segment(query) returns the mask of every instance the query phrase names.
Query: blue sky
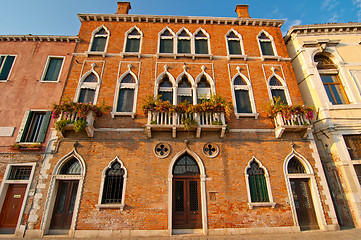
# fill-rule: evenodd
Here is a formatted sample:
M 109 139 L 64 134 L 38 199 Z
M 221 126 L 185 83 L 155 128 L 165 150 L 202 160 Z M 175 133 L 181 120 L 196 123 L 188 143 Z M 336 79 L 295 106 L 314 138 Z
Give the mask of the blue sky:
M 345 22 L 361 22 L 361 0 L 307 0 L 293 1 L 275 0 L 271 1 L 267 0 L 176 0 L 130 0 L 132 8 L 128 14 L 165 15 L 194 16 L 237 17 L 234 11 L 236 4 L 248 4 L 251 18 L 282 19 L 286 21 L 282 29 L 284 34 L 293 25 L 297 25 L 321 23 L 336 22 L 340 23 Z M 78 20 L 77 13 L 115 13 L 117 7 L 116 0 L 30 0 L 20 0 L 14 1 L 4 0 L 0 0 L 2 10 L 0 16 L 1 27 L 0 28 L 0 35 L 9 35 L 13 34 L 20 35 L 26 34 L 41 35 L 77 35 L 80 27 L 80 21 Z

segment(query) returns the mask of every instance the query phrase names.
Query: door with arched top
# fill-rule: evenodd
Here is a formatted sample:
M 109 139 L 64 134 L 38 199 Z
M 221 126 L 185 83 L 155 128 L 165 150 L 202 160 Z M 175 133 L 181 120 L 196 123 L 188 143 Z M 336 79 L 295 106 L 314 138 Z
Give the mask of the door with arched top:
M 200 179 L 199 168 L 197 163 L 192 156 L 186 153 L 179 158 L 175 163 L 173 169 L 173 202 L 172 210 L 173 222 L 173 229 L 193 229 L 202 228 L 202 220 L 200 192 Z

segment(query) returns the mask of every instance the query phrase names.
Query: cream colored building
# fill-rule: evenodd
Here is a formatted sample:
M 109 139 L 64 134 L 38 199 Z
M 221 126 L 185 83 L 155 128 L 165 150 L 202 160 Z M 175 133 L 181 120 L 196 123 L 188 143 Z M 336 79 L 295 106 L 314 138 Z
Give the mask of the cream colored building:
M 361 227 L 361 102 L 361 23 L 345 23 L 341 24 L 324 24 L 293 26 L 284 38 L 290 56 L 302 97 L 306 105 L 313 106 L 317 112 L 314 124 L 314 134 L 324 167 L 328 176 L 330 189 L 340 225 Z

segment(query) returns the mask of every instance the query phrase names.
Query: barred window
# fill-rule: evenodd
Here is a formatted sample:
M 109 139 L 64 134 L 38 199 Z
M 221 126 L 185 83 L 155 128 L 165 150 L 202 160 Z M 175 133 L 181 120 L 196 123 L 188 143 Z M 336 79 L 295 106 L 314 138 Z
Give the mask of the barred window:
M 255 161 L 253 160 L 250 164 L 247 170 L 249 187 L 250 188 L 251 200 L 253 202 L 269 202 L 269 198 L 266 181 L 265 177 L 265 173 L 263 169 L 259 167 L 259 164 Z
M 200 172 L 199 169 L 197 162 L 195 161 L 193 157 L 186 153 L 179 158 L 175 164 L 173 170 L 173 174 L 176 175 L 199 175 Z
M 11 169 L 10 174 L 8 178 L 8 180 L 29 180 L 32 168 L 31 166 L 12 166 Z
M 344 135 L 343 137 L 347 147 L 351 160 L 361 160 L 361 135 Z
M 102 200 L 101 204 L 109 204 L 122 203 L 123 191 L 124 179 L 125 171 L 122 167 L 120 163 L 116 160 L 111 166 L 106 172 L 106 173 L 103 190 Z
M 60 174 L 63 175 L 81 175 L 81 170 L 82 172 L 81 166 L 79 162 L 76 158 L 73 157 L 73 158 L 69 160 L 65 163 L 61 169 Z
M 306 173 L 306 171 L 304 167 L 300 161 L 294 157 L 289 161 L 288 165 L 287 170 L 288 168 L 288 173 L 291 174 L 302 174 Z

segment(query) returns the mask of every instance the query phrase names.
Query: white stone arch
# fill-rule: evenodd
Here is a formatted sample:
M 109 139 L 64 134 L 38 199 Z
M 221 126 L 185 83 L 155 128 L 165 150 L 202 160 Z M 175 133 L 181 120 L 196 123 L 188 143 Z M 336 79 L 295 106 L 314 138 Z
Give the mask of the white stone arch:
M 275 73 L 275 70 L 272 66 L 272 74 L 267 80 L 268 91 L 270 99 L 273 100 L 273 96 L 271 91 L 272 89 L 276 89 L 283 90 L 287 101 L 288 105 L 292 105 L 292 101 L 290 95 L 287 85 L 285 81 L 282 77 Z M 270 82 L 273 77 L 274 77 L 283 85 L 281 86 L 272 86 L 271 87 Z
M 101 84 L 101 78 L 99 74 L 94 69 L 96 65 L 94 64 L 92 64 L 92 69 L 85 73 L 80 79 L 78 83 L 77 90 L 75 96 L 74 102 L 78 102 L 79 100 L 81 89 L 90 89 L 95 90 L 93 104 L 96 105 L 98 98 L 99 93 Z M 97 82 L 84 82 L 87 77 L 91 75 L 92 74 L 94 74 L 97 80 Z
M 134 38 L 135 39 L 140 39 L 138 52 L 133 52 L 134 53 L 141 53 L 142 45 L 143 36 L 145 35 L 143 33 L 136 25 L 132 27 L 125 33 L 125 37 L 123 49 L 123 53 L 127 52 L 126 51 L 126 47 L 127 45 L 128 39 Z M 135 30 L 141 35 L 137 36 L 133 36 L 129 35 L 134 30 Z M 128 52 L 131 53 L 133 53 L 132 52 Z
M 248 79 L 245 75 L 241 73 L 241 68 L 239 67 L 237 67 L 237 71 L 238 71 L 231 80 L 232 94 L 232 99 L 235 107 L 234 108 L 234 112 L 237 117 L 238 118 L 244 116 L 249 116 L 250 114 L 254 116 L 257 116 L 257 112 L 256 108 L 255 99 L 254 97 L 252 85 L 250 79 Z M 249 113 L 238 113 L 237 110 L 237 104 L 235 92 L 237 90 L 247 90 L 249 94 L 250 103 L 251 105 L 252 113 L 248 114 Z M 244 86 L 238 86 L 234 85 L 234 82 L 237 77 L 241 77 L 245 82 L 248 85 Z
M 95 35 L 102 29 L 104 29 L 106 33 L 99 36 L 102 37 L 107 38 L 106 41 L 105 48 L 104 46 L 104 51 L 98 52 L 101 53 L 105 58 L 105 54 L 104 54 L 107 50 L 108 45 L 109 41 L 110 32 L 106 26 L 104 25 L 102 25 L 100 26 L 92 32 L 92 37 L 89 45 L 88 52 L 89 54 L 90 52 L 94 53 L 94 51 L 92 51 L 92 47 L 94 42 Z
M 297 152 L 296 150 L 292 149 L 292 151 L 285 159 L 283 168 L 285 176 L 286 185 L 289 197 L 289 203 L 291 207 L 294 222 L 295 226 L 299 227 L 300 226 L 297 218 L 297 214 L 293 196 L 290 180 L 294 178 L 309 179 L 309 183 L 313 206 L 314 206 L 316 216 L 319 227 L 322 231 L 327 229 L 327 225 L 324 212 L 318 187 L 317 186 L 316 179 L 314 173 L 313 167 L 312 166 L 307 159 Z M 292 158 L 296 158 L 303 166 L 305 170 L 305 173 L 289 174 L 288 171 L 288 164 Z
M 100 188 L 98 200 L 98 204 L 96 206 L 98 210 L 101 208 L 118 208 L 122 211 L 125 205 L 125 197 L 127 178 L 127 170 L 125 167 L 123 162 L 117 156 L 103 169 L 102 174 Z M 107 170 L 116 162 L 118 162 L 121 166 L 121 167 L 124 171 L 123 180 L 122 199 L 120 204 L 102 204 L 102 201 L 104 186 L 105 179 Z
M 128 66 L 128 70 L 125 72 L 118 78 L 115 91 L 113 105 L 113 109 L 111 113 L 111 114 L 114 119 L 114 116 L 119 115 L 129 115 L 133 117 L 134 118 L 136 111 L 137 98 L 138 94 L 139 80 L 137 76 L 132 70 L 132 66 L 130 63 Z M 119 95 L 120 89 L 124 88 L 129 89 L 134 89 L 134 94 L 132 111 L 130 112 L 118 112 L 117 109 Z M 135 82 L 136 83 L 122 83 L 122 81 L 129 73 L 133 78 Z
M 202 226 L 203 234 L 207 234 L 208 230 L 207 213 L 206 190 L 206 178 L 205 167 L 202 160 L 201 159 L 198 155 L 187 147 L 185 149 L 177 153 L 173 158 L 169 166 L 168 177 L 168 229 L 171 236 L 172 232 L 172 217 L 173 197 L 172 199 L 173 193 L 173 170 L 175 162 L 184 154 L 188 153 L 191 157 L 192 156 L 197 163 L 200 171 L 200 182 L 201 196 L 202 218 Z
M 202 72 L 196 77 L 195 82 L 195 89 L 194 100 L 197 102 L 198 97 L 199 99 L 199 95 L 203 95 L 206 94 L 210 96 L 206 96 L 209 97 L 211 96 L 209 95 L 214 95 L 216 94 L 215 85 L 214 79 L 204 70 L 206 69 L 204 65 L 202 67 Z M 206 79 L 210 85 L 210 92 L 208 93 L 200 93 L 199 90 L 201 90 L 197 88 L 197 86 L 199 82 L 204 75 Z
M 155 85 L 154 96 L 157 96 L 159 93 L 159 85 L 162 80 L 163 80 L 164 76 L 168 76 L 169 79 L 172 84 L 173 100 L 172 104 L 176 105 L 177 103 L 177 93 L 176 80 L 172 74 L 168 72 L 168 68 L 166 65 L 165 70 L 165 71 L 160 74 L 156 80 Z
M 170 54 L 176 53 L 177 51 L 177 46 L 176 35 L 167 25 L 166 27 L 162 29 L 163 30 L 158 33 L 158 38 L 157 53 L 160 53 L 160 45 L 161 39 L 172 39 L 173 41 L 173 52 Z M 162 36 L 162 35 L 167 29 L 171 34 L 173 36 Z
M 188 79 L 191 85 L 191 89 L 192 95 L 193 103 L 190 104 L 196 104 L 195 97 L 196 85 L 193 77 L 186 71 L 187 67 L 185 65 L 184 67 L 184 71 L 177 77 L 175 87 L 176 97 L 178 98 L 178 95 L 183 94 L 180 90 L 179 91 L 178 85 L 184 75 L 187 76 Z M 178 104 L 178 99 L 177 101 Z
M 249 161 L 247 166 L 245 169 L 246 184 L 248 196 L 248 200 L 249 208 L 252 209 L 254 208 L 252 207 L 265 207 L 269 206 L 274 208 L 276 204 L 273 200 L 273 197 L 271 189 L 270 180 L 268 171 L 258 159 L 257 159 L 254 155 L 250 161 Z M 253 161 L 257 163 L 259 167 L 259 168 L 263 169 L 264 173 L 265 181 L 266 181 L 267 189 L 268 194 L 269 202 L 252 202 L 251 195 L 251 191 L 249 181 L 248 169 L 251 167 L 251 164 Z
M 79 181 L 77 193 L 74 207 L 72 220 L 68 234 L 70 238 L 74 236 L 76 224 L 82 193 L 86 171 L 86 164 L 84 160 L 78 152 L 77 152 L 75 148 L 69 153 L 61 158 L 55 166 L 52 174 L 48 193 L 45 204 L 44 215 L 41 224 L 40 228 L 43 234 L 41 235 L 48 234 L 52 217 L 54 207 L 58 189 L 59 183 L 62 180 L 77 180 Z M 77 175 L 67 175 L 59 174 L 62 168 L 66 162 L 74 158 L 80 163 L 81 169 L 81 174 Z
M 198 54 L 195 51 L 196 51 L 195 46 L 195 41 L 198 39 L 203 39 L 207 40 L 208 53 L 206 54 L 211 54 L 211 47 L 210 40 L 210 36 L 207 32 L 207 31 L 200 27 L 201 28 L 199 28 L 194 32 L 193 37 L 193 41 L 194 41 L 192 45 L 194 45 L 194 52 L 193 54 Z M 199 37 L 195 36 L 200 32 L 201 32 L 207 37 Z
M 239 41 L 241 53 L 240 56 L 246 55 L 244 50 L 243 39 L 242 35 L 237 32 L 237 31 L 232 28 L 226 33 L 225 38 L 227 49 L 227 54 L 230 55 L 233 55 L 231 54 L 230 54 L 229 49 L 229 40 Z M 237 39 L 230 38 L 228 37 L 230 33 L 232 33 L 233 32 L 237 37 Z
M 268 32 L 262 29 L 258 35 L 257 36 L 257 41 L 259 48 L 260 53 L 262 57 L 267 56 L 272 56 L 272 57 L 277 56 L 278 56 L 278 55 L 275 44 L 274 39 Z M 263 54 L 260 41 L 262 41 L 258 38 L 260 37 L 263 32 L 269 39 L 271 43 L 274 54 L 273 56 L 272 55 L 265 55 Z

